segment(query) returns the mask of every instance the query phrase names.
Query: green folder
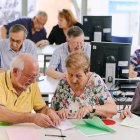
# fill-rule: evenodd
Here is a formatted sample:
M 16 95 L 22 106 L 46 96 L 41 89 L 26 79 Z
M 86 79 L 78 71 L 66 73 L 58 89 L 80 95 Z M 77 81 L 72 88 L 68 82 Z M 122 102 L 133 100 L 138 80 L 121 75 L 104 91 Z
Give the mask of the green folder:
M 89 119 L 83 120 L 74 121 L 72 122 L 76 125 L 77 129 L 79 129 L 84 135 L 89 136 L 98 135 L 110 133 L 114 133 L 116 131 L 114 130 L 106 125 L 107 124 L 104 124 L 100 118 L 95 116 L 94 115 L 93 119 Z
M 12 124 L 5 122 L 0 122 L 0 126 L 8 126 L 12 125 Z

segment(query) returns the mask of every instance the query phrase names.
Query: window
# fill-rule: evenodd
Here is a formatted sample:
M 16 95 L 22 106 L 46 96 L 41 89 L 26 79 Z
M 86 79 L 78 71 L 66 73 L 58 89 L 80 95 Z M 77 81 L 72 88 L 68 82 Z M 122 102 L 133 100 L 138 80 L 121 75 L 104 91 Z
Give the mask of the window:
M 9 0 L 11 1 L 7 0 L 1 0 L 0 3 L 0 25 L 2 25 L 8 22 L 16 19 L 20 17 L 21 15 L 21 0 Z
M 140 14 L 139 10 L 140 4 L 140 0 L 103 0 L 105 1 L 97 0 L 88 0 L 87 15 L 111 15 L 112 17 L 112 35 L 117 36 L 129 36 L 133 37 L 133 39 L 131 53 L 133 53 L 139 46 L 140 41 L 139 40 L 139 29 L 140 25 L 139 18 Z

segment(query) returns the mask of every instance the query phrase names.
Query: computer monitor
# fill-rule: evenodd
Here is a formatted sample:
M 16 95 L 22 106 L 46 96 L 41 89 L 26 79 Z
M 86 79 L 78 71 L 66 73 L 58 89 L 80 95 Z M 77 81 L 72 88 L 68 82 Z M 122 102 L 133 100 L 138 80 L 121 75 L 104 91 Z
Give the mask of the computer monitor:
M 106 64 L 108 63 L 113 64 L 114 62 L 115 66 L 115 78 L 118 78 L 125 79 L 129 78 L 129 66 L 130 56 L 131 48 L 131 44 L 127 43 L 123 43 L 109 42 L 91 42 L 91 50 L 90 67 L 90 71 L 99 74 L 102 78 L 106 77 Z M 112 69 L 108 69 L 107 73 L 110 73 L 108 72 Z
M 112 16 L 83 16 L 83 28 L 85 36 L 85 41 L 97 41 L 101 42 L 102 41 L 111 42 L 111 38 L 112 26 Z

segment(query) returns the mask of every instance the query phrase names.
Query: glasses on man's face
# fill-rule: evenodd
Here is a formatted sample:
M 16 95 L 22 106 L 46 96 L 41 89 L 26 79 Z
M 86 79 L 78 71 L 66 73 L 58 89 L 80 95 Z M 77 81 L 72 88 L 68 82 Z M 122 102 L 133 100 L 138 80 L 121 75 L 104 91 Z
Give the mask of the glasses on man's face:
M 39 78 L 40 74 L 32 75 L 22 72 L 22 75 L 28 79 L 29 80 L 35 80 L 36 79 L 37 80 Z
M 21 44 L 22 42 L 22 40 L 17 40 L 10 37 L 10 42 L 14 42 L 18 44 Z
M 78 42 L 72 42 L 70 41 L 71 46 L 72 44 L 73 49 L 83 49 L 84 43 L 84 41 Z
M 38 18 L 36 18 L 37 24 L 42 27 L 44 27 L 44 24 L 40 22 Z

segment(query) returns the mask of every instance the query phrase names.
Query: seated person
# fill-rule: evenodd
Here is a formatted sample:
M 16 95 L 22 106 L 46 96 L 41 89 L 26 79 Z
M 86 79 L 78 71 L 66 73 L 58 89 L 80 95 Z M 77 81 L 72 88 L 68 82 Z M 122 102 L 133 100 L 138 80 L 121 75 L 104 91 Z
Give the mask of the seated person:
M 14 24 L 16 25 L 11 26 L 10 31 L 9 30 L 10 34 L 9 39 L 1 39 L 0 42 L 0 53 L 1 67 L 0 65 L 1 69 L 1 73 L 2 72 L 6 70 L 9 70 L 10 66 L 10 62 L 11 62 L 13 58 L 19 54 L 24 53 L 29 53 L 36 57 L 37 57 L 37 52 L 36 45 L 31 40 L 27 39 L 26 40 L 27 33 L 26 28 L 23 26 L 19 24 Z
M 78 27 L 82 28 L 82 24 L 81 24 L 78 22 L 77 21 L 74 16 L 71 10 L 65 9 L 61 9 L 63 10 L 59 11 L 58 16 L 58 24 L 55 26 L 53 28 L 49 35 L 48 40 L 50 44 L 54 44 L 52 43 L 58 44 L 65 43 L 66 41 L 66 35 L 68 30 L 73 26 L 80 26 Z
M 130 78 L 133 78 L 138 76 L 139 78 L 140 74 L 140 49 L 139 49 L 135 51 L 134 55 L 130 57 Z
M 52 57 L 49 65 L 47 69 L 47 75 L 54 78 L 61 78 L 65 77 L 66 68 L 65 65 L 65 60 L 69 54 L 69 53 L 73 52 L 77 50 L 83 50 L 90 58 L 91 46 L 85 43 L 84 42 L 84 35 L 83 31 L 80 27 L 76 26 L 74 26 L 70 28 L 67 33 L 67 42 L 62 44 L 57 48 L 55 50 Z
M 124 109 L 120 115 L 120 119 L 123 119 L 127 116 L 131 117 L 132 115 L 132 113 L 136 115 L 140 116 L 140 82 L 139 82 L 135 91 L 135 94 L 134 94 L 131 106 L 131 110 L 130 111 L 127 107 L 125 110 Z
M 41 96 L 38 85 L 37 86 L 36 79 L 39 73 L 39 66 L 37 60 L 30 54 L 25 54 L 27 53 L 23 54 L 20 54 L 14 58 L 11 64 L 10 71 L 5 72 L 0 74 L 0 92 L 1 90 L 0 99 L 0 122 L 7 122 L 12 124 L 23 123 L 34 123 L 42 127 L 47 127 L 51 125 L 57 125 L 60 123 L 60 119 L 54 110 L 46 106 L 45 102 Z M 33 109 L 36 111 L 36 114 L 30 114 Z
M 57 112 L 61 119 L 72 117 L 79 119 L 83 118 L 84 117 L 88 114 L 90 113 L 96 115 L 104 117 L 111 117 L 117 113 L 117 110 L 116 105 L 109 92 L 107 88 L 107 87 L 103 81 L 100 76 L 95 73 L 90 72 L 89 69 L 90 64 L 89 63 L 89 59 L 87 55 L 83 52 L 81 51 L 77 51 L 72 53 L 67 57 L 66 62 L 67 73 L 65 78 L 61 79 L 59 83 L 55 93 L 52 99 L 52 106 Z
M 14 21 L 10 22 L 5 25 L 2 26 L 2 30 L 1 35 L 3 39 L 7 38 L 8 34 L 9 36 L 9 31 L 11 27 L 12 26 L 16 24 L 20 24 L 24 26 L 27 30 L 28 34 L 27 35 L 27 39 L 29 39 L 33 41 L 35 44 L 36 42 L 37 47 L 41 47 L 46 45 L 47 44 L 48 44 L 47 38 L 47 34 L 45 29 L 44 26 L 46 24 L 48 16 L 47 16 L 46 12 L 42 11 L 39 11 L 36 16 L 33 17 L 33 19 L 29 18 L 21 18 Z

